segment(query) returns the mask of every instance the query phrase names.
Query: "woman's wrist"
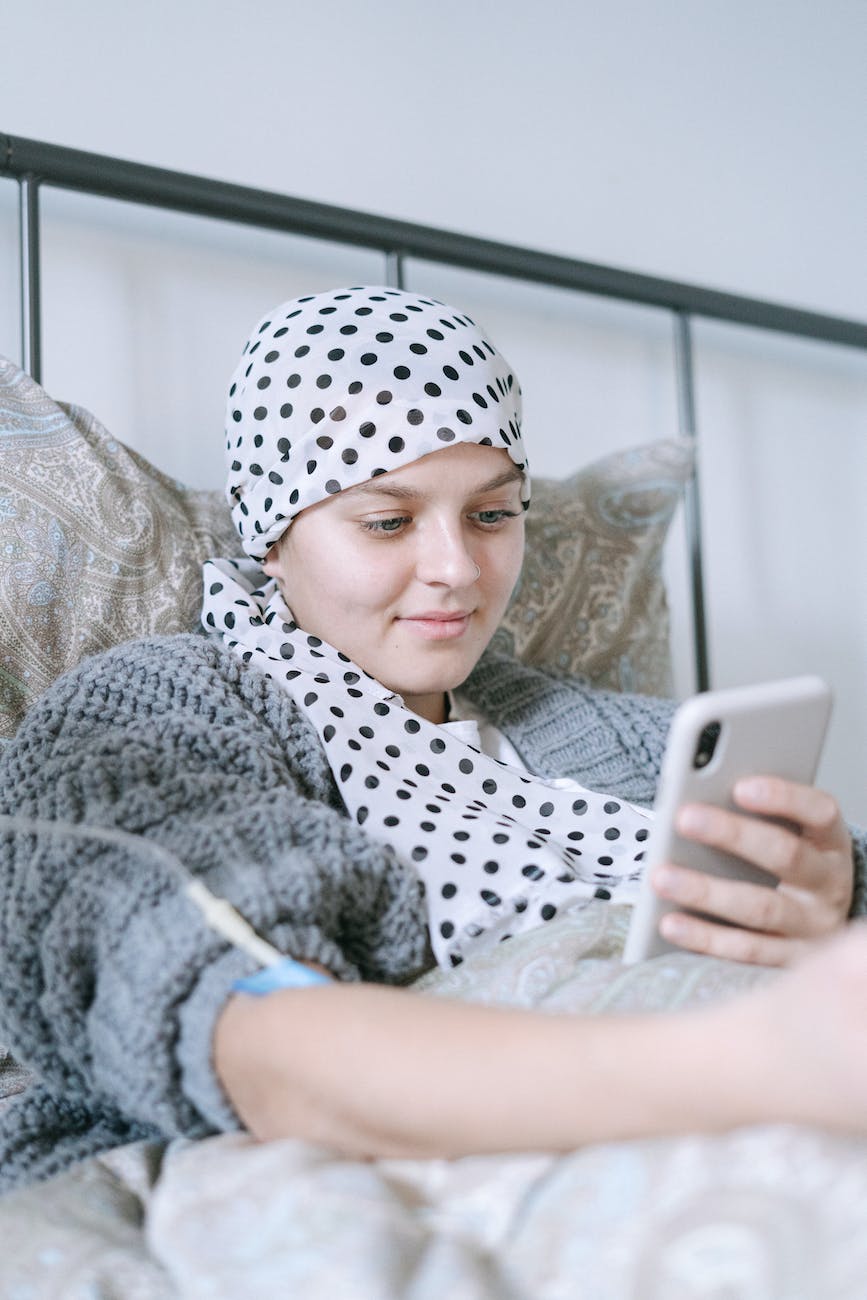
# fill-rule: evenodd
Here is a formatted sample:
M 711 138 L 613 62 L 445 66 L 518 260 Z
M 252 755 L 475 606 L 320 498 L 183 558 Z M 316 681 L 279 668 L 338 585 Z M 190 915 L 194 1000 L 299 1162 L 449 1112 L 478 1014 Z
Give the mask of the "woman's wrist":
M 233 991 L 256 996 L 263 996 L 281 989 L 290 988 L 310 988 L 333 982 L 332 975 L 317 963 L 306 963 L 297 961 L 290 957 L 285 957 L 280 961 L 269 966 L 263 967 L 251 974 L 240 978 L 233 983 Z

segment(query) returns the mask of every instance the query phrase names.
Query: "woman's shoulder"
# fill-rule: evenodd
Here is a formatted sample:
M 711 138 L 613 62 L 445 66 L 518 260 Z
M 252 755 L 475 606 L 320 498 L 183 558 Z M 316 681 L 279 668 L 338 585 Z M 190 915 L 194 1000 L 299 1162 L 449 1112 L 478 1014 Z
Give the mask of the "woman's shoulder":
M 45 699 L 52 693 L 79 693 L 92 691 L 157 690 L 168 682 L 176 693 L 195 683 L 201 691 L 211 681 L 241 683 L 247 674 L 247 668 L 236 655 L 207 635 L 193 632 L 167 635 L 152 635 L 126 641 L 87 656 L 56 680 L 40 699 Z
M 7 749 L 8 753 L 21 746 L 52 742 L 63 735 L 68 740 L 95 727 L 103 733 L 155 732 L 167 727 L 186 735 L 200 727 L 216 732 L 227 726 L 258 732 L 265 728 L 284 740 L 300 728 L 305 734 L 298 741 L 308 743 L 309 724 L 298 712 L 289 696 L 259 671 L 243 663 L 236 655 L 205 635 L 192 633 L 149 637 L 129 641 L 87 657 L 48 687 L 32 706 Z
M 227 652 L 204 636 L 192 633 L 149 637 L 124 642 L 102 651 L 87 655 L 55 680 L 34 702 L 21 725 L 24 729 L 34 719 L 67 711 L 88 710 L 89 701 L 102 710 L 109 703 L 123 714 L 125 705 L 140 708 L 168 694 L 180 701 L 191 684 L 196 683 L 199 692 L 206 691 L 210 683 L 220 679 L 227 680 L 240 677 L 240 666 Z
M 596 686 L 589 679 L 547 666 L 526 664 L 504 648 L 496 644 L 485 652 L 462 688 L 474 701 L 493 715 L 523 715 L 529 712 L 549 712 L 568 703 L 611 718 L 644 717 L 649 727 L 667 728 L 676 705 L 673 699 L 634 693 Z
M 607 790 L 642 803 L 652 801 L 675 701 L 602 689 L 580 679 L 552 669 L 527 665 L 495 647 L 483 656 L 462 689 L 493 724 L 505 732 L 531 769 L 547 776 L 570 776 L 592 789 Z
M 64 675 L 66 679 L 86 679 L 123 672 L 128 669 L 178 672 L 188 667 L 190 671 L 198 671 L 204 666 L 218 668 L 222 666 L 237 665 L 238 661 L 225 647 L 213 638 L 198 632 L 151 635 L 122 642 L 86 657 Z

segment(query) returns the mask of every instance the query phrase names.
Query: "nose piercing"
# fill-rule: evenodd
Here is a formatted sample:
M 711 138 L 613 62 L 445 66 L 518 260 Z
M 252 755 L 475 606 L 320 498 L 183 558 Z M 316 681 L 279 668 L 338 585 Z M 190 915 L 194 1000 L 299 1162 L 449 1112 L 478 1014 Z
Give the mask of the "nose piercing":
M 481 568 L 476 562 L 475 567 L 476 571 L 474 580 L 478 580 L 481 575 Z

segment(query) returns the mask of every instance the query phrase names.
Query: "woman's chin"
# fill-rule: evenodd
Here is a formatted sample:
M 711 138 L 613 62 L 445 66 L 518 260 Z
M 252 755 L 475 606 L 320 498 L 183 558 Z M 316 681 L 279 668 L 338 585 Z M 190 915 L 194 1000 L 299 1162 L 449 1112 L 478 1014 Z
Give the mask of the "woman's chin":
M 410 675 L 399 671 L 387 675 L 387 680 L 379 679 L 384 686 L 398 694 L 408 703 L 411 698 L 435 696 L 460 687 L 472 671 L 478 660 L 478 655 L 460 655 L 453 654 L 444 659 L 431 671 L 414 673 Z
M 471 616 L 458 621 L 462 626 L 443 632 L 439 627 L 419 627 L 418 624 L 433 624 L 434 620 L 394 620 L 385 639 L 377 644 L 343 650 L 361 668 L 384 686 L 406 700 L 410 697 L 431 696 L 460 686 L 471 673 L 489 642 L 492 632 Z

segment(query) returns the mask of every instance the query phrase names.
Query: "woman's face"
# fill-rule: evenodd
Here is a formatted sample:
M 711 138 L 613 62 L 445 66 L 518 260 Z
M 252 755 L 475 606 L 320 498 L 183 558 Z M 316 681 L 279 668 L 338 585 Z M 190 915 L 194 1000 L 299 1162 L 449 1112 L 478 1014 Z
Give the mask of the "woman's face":
M 464 682 L 499 624 L 520 571 L 524 538 L 520 472 L 504 450 L 463 442 L 427 455 L 414 462 L 337 494 L 303 511 L 269 554 L 262 567 L 276 579 L 299 627 L 335 646 L 384 685 L 402 696 L 409 708 L 437 723 L 444 719 L 443 692 Z

